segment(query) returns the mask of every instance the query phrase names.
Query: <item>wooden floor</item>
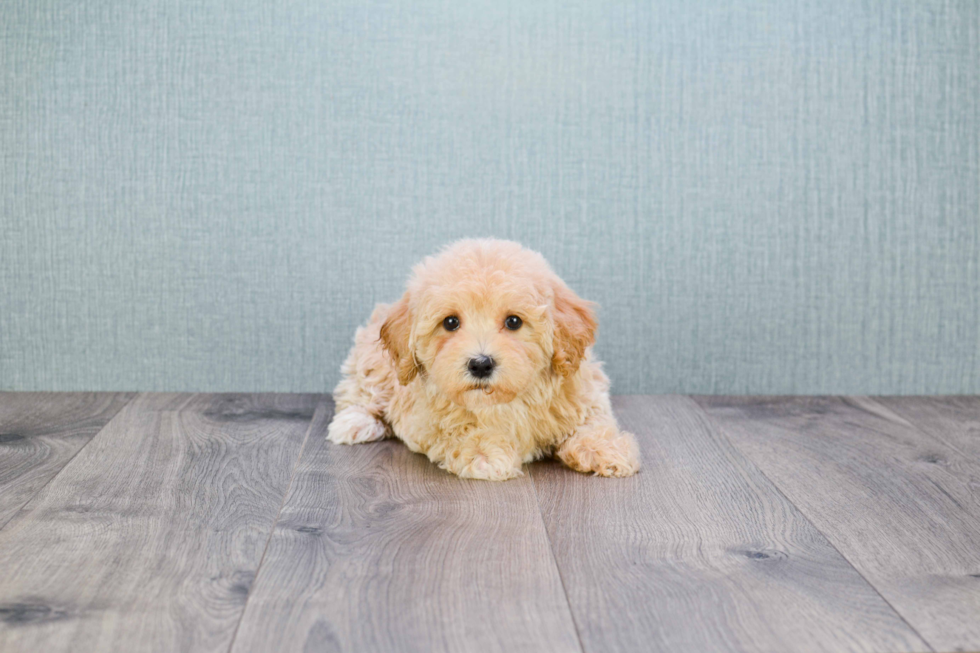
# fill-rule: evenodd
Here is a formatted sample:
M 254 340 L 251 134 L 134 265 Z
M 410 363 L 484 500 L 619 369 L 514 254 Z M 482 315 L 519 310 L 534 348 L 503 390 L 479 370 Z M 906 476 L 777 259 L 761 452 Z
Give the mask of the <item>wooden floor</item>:
M 980 651 L 980 398 L 734 397 L 630 396 L 613 399 L 618 418 L 640 440 L 645 468 L 629 480 L 581 476 L 550 461 L 529 465 L 520 479 L 502 483 L 459 480 L 393 440 L 344 448 L 324 441 L 334 404 L 324 395 L 34 394 L 0 393 L 0 652 L 20 651 L 674 651 Z

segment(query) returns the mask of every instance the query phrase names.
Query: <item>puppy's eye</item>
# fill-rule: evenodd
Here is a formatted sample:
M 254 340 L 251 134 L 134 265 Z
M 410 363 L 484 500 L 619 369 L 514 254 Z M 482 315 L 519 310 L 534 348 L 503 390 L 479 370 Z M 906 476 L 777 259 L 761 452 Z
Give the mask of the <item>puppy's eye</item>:
M 460 325 L 459 317 L 453 316 L 449 316 L 444 319 L 443 324 L 444 328 L 449 331 L 454 331 L 458 329 Z
M 520 317 L 514 315 L 510 315 L 505 320 L 505 327 L 510 330 L 514 331 L 519 330 L 523 323 Z

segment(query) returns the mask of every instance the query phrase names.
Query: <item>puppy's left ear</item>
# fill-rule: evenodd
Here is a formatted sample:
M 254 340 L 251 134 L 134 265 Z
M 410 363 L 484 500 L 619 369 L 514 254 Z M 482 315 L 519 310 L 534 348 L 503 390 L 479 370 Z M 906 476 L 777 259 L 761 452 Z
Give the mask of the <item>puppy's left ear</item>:
M 400 300 L 391 306 L 385 321 L 380 328 L 380 337 L 383 346 L 394 362 L 398 379 L 401 385 L 406 385 L 414 379 L 418 372 L 418 365 L 410 344 L 410 338 L 412 323 L 411 311 L 409 305 L 409 296 L 407 292 Z
M 582 299 L 562 283 L 558 282 L 555 286 L 554 305 L 554 352 L 552 360 L 552 369 L 565 378 L 577 371 L 588 347 L 594 344 L 597 326 L 597 322 L 594 310 L 595 304 Z

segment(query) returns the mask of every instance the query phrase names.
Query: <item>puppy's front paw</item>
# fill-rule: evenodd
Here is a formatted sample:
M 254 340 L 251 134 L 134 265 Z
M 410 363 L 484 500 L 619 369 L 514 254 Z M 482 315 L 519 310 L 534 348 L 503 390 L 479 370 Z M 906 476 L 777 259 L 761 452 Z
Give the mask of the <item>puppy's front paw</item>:
M 504 452 L 498 451 L 477 451 L 475 452 L 465 452 L 447 461 L 445 468 L 462 478 L 497 481 L 503 481 L 523 475 L 520 461 Z
M 328 428 L 327 440 L 339 444 L 355 444 L 376 441 L 384 438 L 386 434 L 386 429 L 384 424 L 374 416 L 359 406 L 351 406 L 340 411 L 335 415 Z
M 581 472 L 593 472 L 597 475 L 609 477 L 625 477 L 636 473 L 640 466 L 639 449 L 633 434 L 626 432 L 617 433 L 609 429 L 596 432 L 577 433 L 563 443 L 557 453 L 558 457 L 571 468 Z

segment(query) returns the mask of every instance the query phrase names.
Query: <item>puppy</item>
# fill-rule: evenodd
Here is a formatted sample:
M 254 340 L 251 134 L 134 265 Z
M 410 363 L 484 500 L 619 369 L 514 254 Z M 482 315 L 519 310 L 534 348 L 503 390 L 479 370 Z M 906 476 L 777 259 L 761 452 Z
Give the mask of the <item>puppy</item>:
M 522 464 L 550 454 L 575 470 L 605 476 L 629 476 L 639 469 L 639 451 L 633 435 L 619 430 L 609 402 L 609 380 L 591 353 L 597 326 L 592 304 L 577 297 L 551 269 L 542 256 L 508 240 L 461 240 L 415 266 L 404 296 L 393 305 L 377 305 L 367 325 L 357 329 L 354 346 L 341 369 L 343 377 L 334 392 L 337 411 L 328 429 L 328 439 L 337 444 L 366 443 L 392 435 L 442 468 L 463 478 L 504 480 L 522 475 Z

